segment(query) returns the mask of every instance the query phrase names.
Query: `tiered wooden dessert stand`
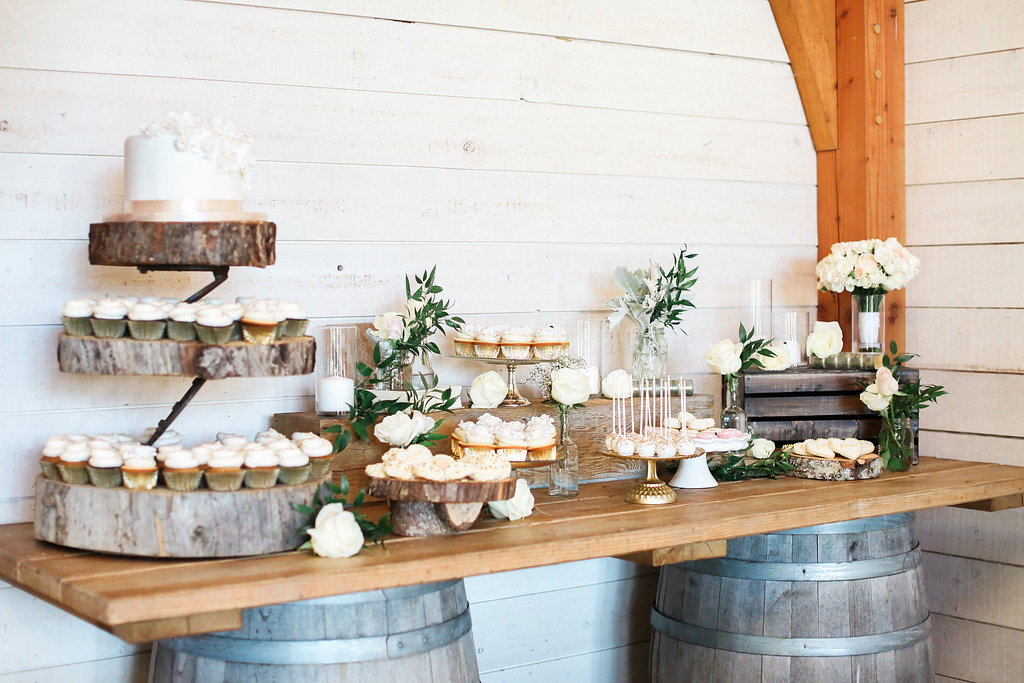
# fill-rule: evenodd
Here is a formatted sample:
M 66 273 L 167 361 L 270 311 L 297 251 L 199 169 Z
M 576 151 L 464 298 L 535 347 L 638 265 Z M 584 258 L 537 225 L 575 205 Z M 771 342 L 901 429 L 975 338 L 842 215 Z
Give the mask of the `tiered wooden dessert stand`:
M 291 503 L 308 503 L 322 482 L 222 493 L 205 490 L 181 493 L 159 488 L 147 491 L 68 484 L 39 478 L 36 485 L 35 536 L 39 539 L 86 550 L 157 557 L 228 557 L 270 553 L 293 549 L 302 543 L 303 516 L 294 510 Z M 311 336 L 287 339 L 264 345 L 238 341 L 220 345 L 164 340 L 102 339 L 61 334 L 58 343 L 58 364 L 61 371 L 80 374 L 169 376 L 194 377 L 192 385 L 157 427 L 148 443 L 155 444 L 207 380 L 235 377 L 270 377 L 307 374 L 314 370 L 315 345 Z M 263 267 L 274 264 L 276 227 L 271 221 L 240 222 L 105 222 L 90 226 L 89 258 L 92 265 L 132 266 L 142 271 L 209 271 L 214 280 L 185 300 L 196 302 L 226 280 L 231 266 Z

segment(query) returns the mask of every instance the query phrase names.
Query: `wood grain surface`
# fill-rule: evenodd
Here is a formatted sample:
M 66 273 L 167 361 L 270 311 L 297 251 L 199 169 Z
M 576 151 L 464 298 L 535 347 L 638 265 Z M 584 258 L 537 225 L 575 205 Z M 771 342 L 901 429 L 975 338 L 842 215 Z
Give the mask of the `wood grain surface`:
M 441 503 L 459 503 L 482 502 L 508 499 L 514 492 L 515 478 L 496 481 L 479 481 L 439 482 L 420 480 L 407 481 L 387 478 L 371 478 L 368 491 L 369 495 L 393 501 L 413 501 Z
M 257 344 L 239 341 L 220 345 L 210 345 L 199 342 L 180 342 L 167 339 L 150 341 L 137 340 L 128 338 L 106 339 L 91 337 L 77 337 L 61 334 L 58 343 L 58 365 L 62 372 L 81 374 L 116 375 L 143 375 L 197 377 L 208 379 L 220 379 L 232 377 L 274 377 L 309 374 L 313 371 L 315 359 L 315 341 L 309 336 L 280 340 L 267 344 Z
M 169 265 L 174 266 L 251 266 L 264 267 L 275 263 L 276 225 L 272 222 L 252 221 L 248 222 L 108 222 L 91 224 L 89 234 L 89 263 L 94 265 L 145 266 Z
M 907 473 L 886 473 L 875 481 L 823 482 L 788 478 L 727 483 L 713 489 L 685 491 L 677 503 L 652 508 L 624 503 L 627 484 L 614 482 L 583 485 L 576 500 L 555 499 L 536 492 L 538 506 L 532 516 L 516 523 L 484 519 L 472 530 L 445 538 L 396 538 L 345 560 L 325 560 L 300 551 L 265 557 L 202 561 L 134 560 L 63 550 L 33 540 L 31 524 L 0 525 L 0 576 L 108 629 L 130 623 L 182 617 L 347 593 L 635 552 L 946 505 L 954 505 L 1024 492 L 1024 469 L 1010 466 L 922 458 L 921 464 Z M 383 504 L 365 509 L 370 515 L 383 513 Z

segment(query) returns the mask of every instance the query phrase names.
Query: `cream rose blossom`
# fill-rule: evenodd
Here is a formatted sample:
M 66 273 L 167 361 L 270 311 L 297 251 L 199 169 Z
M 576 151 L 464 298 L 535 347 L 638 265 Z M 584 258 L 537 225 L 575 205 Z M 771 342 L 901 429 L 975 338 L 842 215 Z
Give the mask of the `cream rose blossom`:
M 358 553 L 364 544 L 364 538 L 361 530 L 352 512 L 344 510 L 342 503 L 333 503 L 324 506 L 317 515 L 314 527 L 307 532 L 311 538 L 311 544 L 314 552 L 321 557 L 334 558 L 350 557 Z
M 822 359 L 827 358 L 838 353 L 842 350 L 843 340 L 842 332 L 838 322 L 828 322 L 816 321 L 812 332 L 807 336 L 806 349 L 808 355 L 812 354 Z
M 705 361 L 712 370 L 723 375 L 730 375 L 739 372 L 742 365 L 741 357 L 742 345 L 727 339 L 723 339 L 710 347 L 705 355 Z
M 586 402 L 590 396 L 590 389 L 589 380 L 586 375 L 578 370 L 567 368 L 556 369 L 551 374 L 551 396 L 556 402 L 569 406 Z
M 419 429 L 420 425 L 405 413 L 397 413 L 386 417 L 374 427 L 374 436 L 380 441 L 401 448 L 408 446 L 420 433 Z
M 758 438 L 753 441 L 750 452 L 753 457 L 757 459 L 765 459 L 771 456 L 775 451 L 776 446 L 774 442 L 770 440 L 762 438 Z
M 372 334 L 379 339 L 394 340 L 401 340 L 405 334 L 405 322 L 403 317 L 399 313 L 391 311 L 376 316 L 373 320 L 373 327 Z
M 764 370 L 773 371 L 780 371 L 788 369 L 791 366 L 789 356 L 788 349 L 780 345 L 773 345 L 768 348 L 775 353 L 775 357 L 765 356 L 760 356 L 759 359 L 761 362 Z
M 601 386 L 603 395 L 607 398 L 613 398 L 620 399 L 627 398 L 632 395 L 633 387 L 631 375 L 624 370 L 620 369 L 612 372 L 602 380 Z
M 532 514 L 535 500 L 526 481 L 518 478 L 513 497 L 506 500 L 489 502 L 488 506 L 492 515 L 499 519 L 507 519 L 511 521 L 522 519 Z
M 494 371 L 488 371 L 474 378 L 470 388 L 469 393 L 473 408 L 491 409 L 496 407 L 506 398 L 508 391 L 508 386 L 498 373 Z
M 860 400 L 871 410 L 880 412 L 887 409 L 891 400 L 890 396 L 881 395 L 878 391 L 877 385 L 873 383 L 867 386 L 864 391 L 860 394 Z
M 882 396 L 890 397 L 899 391 L 899 384 L 889 368 L 883 367 L 877 370 L 875 385 L 877 388 L 877 393 Z

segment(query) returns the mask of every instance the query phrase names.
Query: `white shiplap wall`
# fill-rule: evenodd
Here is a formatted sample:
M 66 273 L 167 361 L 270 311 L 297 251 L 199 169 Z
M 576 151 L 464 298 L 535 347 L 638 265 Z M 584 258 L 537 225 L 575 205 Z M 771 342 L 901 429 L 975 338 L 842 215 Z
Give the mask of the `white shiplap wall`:
M 767 0 L 702 0 L 469 2 L 195 2 L 184 0 L 42 0 L 32 3 L 0 2 L 0 244 L 4 257 L 3 373 L 9 389 L 0 400 L 0 430 L 10 437 L 0 459 L 0 524 L 28 520 L 37 448 L 50 433 L 138 431 L 164 415 L 188 382 L 174 379 L 64 376 L 55 369 L 54 348 L 62 300 L 87 293 L 189 293 L 203 278 L 88 266 L 87 224 L 120 209 L 122 139 L 168 110 L 206 111 L 227 118 L 254 136 L 258 161 L 251 205 L 278 222 L 277 265 L 265 270 L 236 270 L 221 291 L 224 296 L 271 295 L 298 299 L 317 320 L 363 320 L 400 302 L 402 274 L 438 264 L 439 278 L 464 316 L 572 323 L 582 316 L 597 316 L 614 291 L 613 266 L 666 258 L 684 242 L 700 253 L 701 278 L 687 332 L 672 339 L 671 370 L 693 376 L 703 391 L 718 390 L 700 358 L 708 343 L 735 332 L 738 280 L 745 277 L 773 277 L 776 307 L 812 310 L 816 246 L 814 156 L 793 79 Z M 550 680 L 571 675 L 599 682 L 644 678 L 649 630 L 647 622 L 656 573 L 614 559 L 469 579 L 476 640 L 485 681 Z M 6 585 L 0 593 L 0 681 L 133 680 L 145 677 L 146 654 Z M 210 383 L 175 426 L 190 440 L 204 440 L 220 429 L 255 433 L 276 412 L 309 408 L 312 378 L 228 381 Z M 439 363 L 444 377 L 465 382 L 479 369 Z M 621 337 L 608 355 L 624 365 Z
M 921 277 L 908 288 L 908 348 L 923 355 L 918 361 L 924 381 L 945 385 L 952 393 L 922 415 L 921 450 L 943 457 L 1024 465 L 1024 433 L 1020 398 L 1024 392 L 1019 333 L 1024 323 L 1024 284 L 1019 266 L 1024 255 L 1024 18 L 1019 0 L 925 0 L 906 4 L 907 46 L 907 240 L 923 261 Z M 1024 509 L 990 514 L 944 507 L 918 514 L 930 605 L 933 613 L 936 672 L 940 680 L 1017 681 L 1024 677 Z

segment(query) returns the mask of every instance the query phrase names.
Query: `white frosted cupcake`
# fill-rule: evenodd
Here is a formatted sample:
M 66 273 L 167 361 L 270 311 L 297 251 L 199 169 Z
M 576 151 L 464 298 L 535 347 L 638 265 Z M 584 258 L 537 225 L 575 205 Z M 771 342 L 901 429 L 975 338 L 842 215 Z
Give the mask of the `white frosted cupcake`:
M 283 434 L 272 428 L 256 433 L 255 442 L 261 444 L 265 444 L 285 438 Z
M 234 303 L 228 303 L 220 304 L 219 309 L 232 318 L 232 326 L 230 338 L 231 341 L 242 341 L 243 337 L 241 319 L 243 315 L 245 306 L 236 302 Z
M 207 464 L 211 454 L 220 445 L 205 443 L 193 447 L 190 449 L 193 457 L 194 457 L 201 467 L 205 467 Z
M 309 479 L 311 472 L 310 458 L 297 447 L 290 445 L 275 451 L 279 461 L 279 482 L 285 485 L 292 485 L 304 483 Z
M 486 427 L 478 424 L 468 423 L 464 432 L 464 440 L 462 444 L 463 457 L 471 457 L 481 455 L 493 455 L 495 451 L 495 437 Z
M 475 357 L 474 342 L 476 333 L 480 331 L 481 326 L 476 324 L 464 324 L 461 329 L 455 332 L 454 337 L 455 355 L 461 357 Z
M 121 471 L 124 487 L 135 490 L 150 490 L 156 486 L 158 479 L 158 466 L 154 457 L 139 454 L 126 456 L 121 467 Z
M 562 336 L 566 333 L 559 326 L 553 325 L 548 325 L 536 331 L 532 345 L 534 355 L 537 359 L 544 360 L 553 360 L 559 357 L 562 353 Z
M 61 453 L 57 466 L 61 478 L 65 483 L 74 484 L 88 484 L 88 475 L 86 467 L 89 456 L 89 448 L 87 444 L 82 442 L 75 442 L 67 444 Z
M 128 312 L 128 327 L 130 335 L 133 339 L 149 341 L 156 340 L 163 338 L 166 330 L 166 316 L 161 305 L 154 303 L 144 303 L 140 302 L 131 306 Z
M 276 340 L 278 325 L 278 317 L 275 311 L 265 306 L 254 305 L 246 307 L 241 319 L 243 337 L 245 341 L 257 344 L 268 344 Z
M 528 452 L 528 460 L 553 460 L 557 459 L 556 444 L 556 431 L 553 420 L 549 415 L 540 415 L 530 419 L 525 430 Z
M 478 331 L 474 337 L 474 356 L 481 358 L 497 358 L 499 354 L 501 332 L 499 328 L 494 326 L 489 326 Z
M 108 488 L 119 487 L 122 483 L 122 477 L 121 468 L 123 460 L 120 454 L 112 448 L 92 450 L 86 467 L 89 479 L 94 486 Z
M 505 423 L 497 428 L 494 435 L 497 454 L 510 462 L 523 461 L 527 460 L 527 443 L 523 423 Z
M 208 306 L 199 308 L 195 313 L 196 321 L 194 326 L 198 339 L 205 344 L 222 345 L 230 341 L 234 322 L 231 316 L 218 307 Z
M 260 445 L 258 445 L 244 454 L 244 478 L 245 486 L 249 488 L 260 489 L 273 487 L 277 482 L 279 474 L 279 458 L 273 451 Z
M 97 302 L 93 308 L 91 322 L 93 335 L 99 338 L 119 338 L 125 336 L 126 326 L 126 317 L 128 313 L 128 306 L 120 300 L 105 298 Z
M 221 446 L 229 449 L 239 451 L 245 448 L 245 446 L 249 444 L 248 440 L 243 436 L 235 434 L 228 434 L 220 433 L 218 436 L 218 440 Z
M 296 338 L 304 335 L 308 326 L 309 320 L 305 312 L 296 302 L 284 300 L 278 303 L 278 310 L 284 313 L 285 319 L 281 326 L 281 336 L 288 338 Z
M 531 347 L 534 337 L 534 332 L 532 327 L 528 325 L 519 325 L 510 327 L 503 332 L 501 336 L 500 349 L 501 356 L 507 359 L 514 360 L 521 360 L 528 359 L 531 354 Z
M 61 454 L 64 450 L 71 442 L 64 436 L 55 436 L 47 439 L 43 446 L 40 461 L 41 470 L 44 478 L 56 481 L 61 481 L 61 476 L 58 467 Z
M 194 491 L 199 488 L 203 473 L 202 466 L 190 449 L 178 449 L 169 453 L 163 463 L 163 476 L 166 486 L 172 490 L 182 492 Z
M 72 299 L 65 302 L 62 314 L 62 321 L 66 334 L 73 336 L 89 336 L 93 335 L 91 319 L 93 312 L 93 301 L 89 299 Z
M 241 488 L 245 475 L 243 468 L 244 462 L 243 455 L 238 451 L 226 448 L 220 448 L 211 452 L 205 471 L 206 483 L 211 490 L 220 492 L 237 490 Z
M 327 476 L 330 471 L 330 466 L 333 459 L 333 444 L 328 440 L 315 436 L 311 438 L 304 439 L 298 443 L 299 449 L 309 458 L 309 462 L 311 466 L 311 477 L 318 479 Z
M 182 303 L 173 307 L 167 314 L 167 336 L 171 339 L 177 341 L 194 341 L 196 338 L 195 324 L 196 320 L 196 313 L 199 307 L 195 304 L 186 303 Z

